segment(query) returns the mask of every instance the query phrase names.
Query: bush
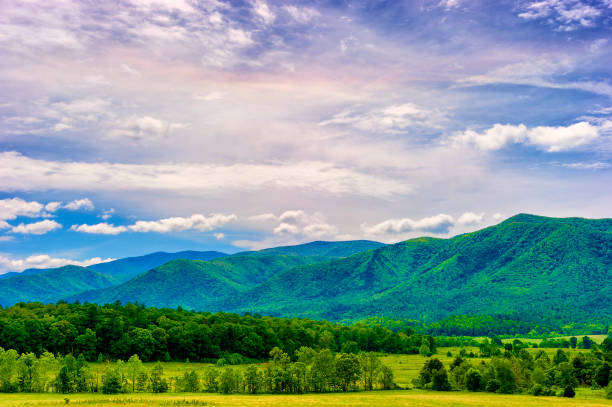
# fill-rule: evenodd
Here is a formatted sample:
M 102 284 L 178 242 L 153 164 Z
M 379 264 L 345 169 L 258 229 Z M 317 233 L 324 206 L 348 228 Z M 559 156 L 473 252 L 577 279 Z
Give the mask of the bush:
M 495 379 L 490 379 L 492 380 L 489 380 L 486 387 L 486 391 L 494 393 L 497 392 L 500 387 L 500 385 L 499 381 Z
M 563 396 L 564 397 L 571 398 L 575 397 L 575 392 L 573 388 L 574 387 L 568 386 L 564 389 Z
M 612 382 L 606 387 L 605 392 L 605 398 L 608 399 L 612 399 Z
M 471 367 L 466 374 L 466 386 L 467 390 L 475 392 L 481 390 L 483 386 L 483 379 L 481 373 L 477 370 Z

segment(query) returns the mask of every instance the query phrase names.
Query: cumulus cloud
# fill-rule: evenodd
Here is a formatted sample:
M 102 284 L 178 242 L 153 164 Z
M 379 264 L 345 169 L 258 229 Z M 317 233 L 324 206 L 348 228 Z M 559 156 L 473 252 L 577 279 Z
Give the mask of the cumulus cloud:
M 149 116 L 144 116 L 140 117 L 130 117 L 119 121 L 115 124 L 115 128 L 110 131 L 108 135 L 113 138 L 127 138 L 137 140 L 157 138 L 161 138 L 170 134 L 175 130 L 186 128 L 190 124 L 182 123 L 173 123 L 169 122 Z
M 39 216 L 45 205 L 35 201 L 26 201 L 20 198 L 11 198 L 0 200 L 0 220 L 11 220 L 21 216 L 34 217 Z
M 583 27 L 591 27 L 595 25 L 595 21 L 601 16 L 603 11 L 594 5 L 591 5 L 579 0 L 539 0 L 526 2 L 523 6 L 522 12 L 517 15 L 524 20 L 538 20 L 542 19 L 548 23 L 554 23 L 558 31 L 571 31 Z
M 312 8 L 304 7 L 299 7 L 292 5 L 283 7 L 284 9 L 297 23 L 304 24 L 308 23 L 312 20 L 321 15 L 318 11 Z
M 94 209 L 94 205 L 92 201 L 87 198 L 83 198 L 85 199 L 74 200 L 63 206 L 63 208 L 74 211 L 82 209 L 88 210 L 92 210 Z
M 477 214 L 472 212 L 464 212 L 457 220 L 457 224 L 463 225 L 470 226 L 476 225 L 482 222 L 484 217 L 484 213 Z
M 201 164 L 161 164 L 155 165 L 53 161 L 40 160 L 26 157 L 16 152 L 1 152 L 0 157 L 0 189 L 5 191 L 22 190 L 42 190 L 135 191 L 170 191 L 203 195 L 208 193 L 232 190 L 248 191 L 257 190 L 288 189 L 310 190 L 335 195 L 359 195 L 383 198 L 406 194 L 411 191 L 411 187 L 405 180 L 379 176 L 325 162 L 291 162 L 276 164 L 235 164 L 231 165 Z
M 309 238 L 334 237 L 338 234 L 338 230 L 336 226 L 326 223 L 324 216 L 320 213 L 309 214 L 302 210 L 288 210 L 277 216 L 271 213 L 262 214 L 249 217 L 248 220 L 258 222 L 270 222 L 279 223 L 272 230 L 274 235 L 283 236 L 301 236 Z
M 447 214 L 438 214 L 438 215 L 415 220 L 409 218 L 389 219 L 373 225 L 363 224 L 361 228 L 365 235 L 371 236 L 408 233 L 409 232 L 428 232 L 438 234 L 448 233 L 450 229 L 455 223 L 453 217 Z
M 84 267 L 91 265 L 116 260 L 112 258 L 103 259 L 99 257 L 96 257 L 80 261 L 62 258 L 55 258 L 45 254 L 39 254 L 37 255 L 33 255 L 23 259 L 18 259 L 10 258 L 0 255 L 0 272 L 3 273 L 14 271 L 22 271 L 31 268 L 53 268 L 68 265 L 76 265 Z
M 269 24 L 273 23 L 276 18 L 275 14 L 270 8 L 266 2 L 261 0 L 256 0 L 253 4 L 253 10 L 256 15 L 260 18 L 265 25 L 269 25 Z
M 84 233 L 93 234 L 116 235 L 120 233 L 125 232 L 129 229 L 123 226 L 116 226 L 104 222 L 98 224 L 90 225 L 86 224 L 76 225 L 71 226 L 70 230 Z
M 129 227 L 130 230 L 136 232 L 157 232 L 161 233 L 178 232 L 188 230 L 196 230 L 204 232 L 216 229 L 237 220 L 237 216 L 233 214 L 228 215 L 220 214 L 214 214 L 208 217 L 201 214 L 194 214 L 188 218 L 180 217 L 175 217 L 162 219 L 155 221 L 138 221 Z
M 211 231 L 221 227 L 238 219 L 236 215 L 213 214 L 208 217 L 200 214 L 195 214 L 187 218 L 183 217 L 175 217 L 162 219 L 154 221 L 139 221 L 127 226 L 116 226 L 105 222 L 97 224 L 91 225 L 84 224 L 80 225 L 73 225 L 70 230 L 83 233 L 115 235 L 121 233 L 129 231 L 142 233 L 151 232 L 163 233 L 178 232 L 189 230 L 196 230 L 204 232 Z
M 566 127 L 562 126 L 555 127 L 545 126 L 540 126 L 529 129 L 523 124 L 516 125 L 504 124 L 496 124 L 482 133 L 470 130 L 455 134 L 452 139 L 457 144 L 472 144 L 482 150 L 498 150 L 510 144 L 522 143 L 536 146 L 548 152 L 566 151 L 590 143 L 599 137 L 599 128 L 587 122 L 579 122 Z
M 17 226 L 12 227 L 11 232 L 21 234 L 27 234 L 42 235 L 54 230 L 61 229 L 62 225 L 55 221 L 46 219 L 41 221 L 27 224 L 22 223 Z
M 9 223 L 8 225 L 8 222 L 1 220 L 0 221 L 0 229 L 7 229 L 11 227 Z
M 343 125 L 352 127 L 367 132 L 395 134 L 403 132 L 409 128 L 415 126 L 435 128 L 441 128 L 441 123 L 445 120 L 445 116 L 439 112 L 424 109 L 412 103 L 406 103 L 387 106 L 383 108 L 370 110 L 348 109 L 334 115 L 331 119 L 319 122 L 319 126 L 338 125 Z
M 62 207 L 62 203 L 60 202 L 48 202 L 44 207 L 46 211 L 50 212 L 54 212 L 61 208 Z

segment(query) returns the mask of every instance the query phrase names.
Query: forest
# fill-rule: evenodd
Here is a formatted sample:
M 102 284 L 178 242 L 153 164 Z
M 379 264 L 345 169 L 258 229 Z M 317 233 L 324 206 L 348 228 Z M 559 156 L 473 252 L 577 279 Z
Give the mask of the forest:
M 308 319 L 263 317 L 256 315 L 196 312 L 180 309 L 156 309 L 134 304 L 121 305 L 69 304 L 64 303 L 45 305 L 38 303 L 22 303 L 0 310 L 0 348 L 13 349 L 19 353 L 75 355 L 82 355 L 87 362 L 97 360 L 101 354 L 104 358 L 126 360 L 135 353 L 144 361 L 215 361 L 221 357 L 233 363 L 242 363 L 255 360 L 266 360 L 272 348 L 277 347 L 292 355 L 301 347 L 328 349 L 335 352 L 371 351 L 393 353 L 418 353 L 422 345 L 426 344 L 430 352 L 435 352 L 436 344 L 432 336 L 418 334 L 411 330 L 393 331 L 378 325 L 355 324 L 350 326 Z

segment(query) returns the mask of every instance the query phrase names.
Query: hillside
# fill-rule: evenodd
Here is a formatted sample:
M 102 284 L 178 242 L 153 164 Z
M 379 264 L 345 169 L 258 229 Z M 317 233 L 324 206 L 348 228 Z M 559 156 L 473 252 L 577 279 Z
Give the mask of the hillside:
M 230 311 L 246 311 L 288 316 L 304 316 L 334 320 L 359 319 L 373 315 L 433 321 L 454 314 L 526 312 L 532 314 L 544 311 L 550 316 L 559 316 L 568 320 L 605 319 L 612 315 L 612 220 L 558 219 L 524 215 L 517 215 L 495 226 L 449 239 L 420 238 L 414 239 L 324 264 L 298 267 L 279 274 L 265 283 L 237 296 L 225 299 L 218 307 Z
M 157 252 L 141 256 L 124 258 L 109 262 L 97 264 L 87 267 L 99 272 L 113 277 L 119 283 L 127 281 L 132 278 L 153 268 L 176 259 L 203 260 L 205 261 L 227 256 L 227 254 L 215 251 L 183 251 L 175 253 Z
M 37 301 L 45 303 L 57 301 L 62 298 L 82 291 L 107 287 L 116 283 L 112 278 L 90 269 L 82 267 L 69 265 L 60 268 L 43 271 L 33 274 L 20 275 L 0 280 L 0 305 L 6 306 L 21 302 Z
M 179 305 L 190 309 L 213 310 L 220 298 L 231 297 L 265 282 L 278 273 L 302 265 L 320 263 L 385 245 L 377 242 L 356 241 L 352 242 L 314 242 L 302 245 L 273 248 L 255 252 L 246 252 L 206 262 L 202 261 L 179 260 L 171 261 L 153 269 L 123 284 L 68 297 L 68 301 L 76 300 L 94 302 L 101 304 L 113 302 L 117 300 L 124 302 L 139 302 L 151 306 L 166 306 L 175 307 Z

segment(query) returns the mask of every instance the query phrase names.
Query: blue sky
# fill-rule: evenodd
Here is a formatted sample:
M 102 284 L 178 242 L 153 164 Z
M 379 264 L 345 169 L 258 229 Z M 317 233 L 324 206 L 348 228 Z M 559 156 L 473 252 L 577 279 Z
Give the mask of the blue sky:
M 160 250 L 175 251 L 188 249 L 236 251 L 317 240 L 371 239 L 390 243 L 421 235 L 445 237 L 490 225 L 519 212 L 556 216 L 611 217 L 612 197 L 612 4 L 611 0 L 470 1 L 466 0 L 398 1 L 287 1 L 147 0 L 96 2 L 7 0 L 0 8 L 0 272 L 73 263 L 83 264 Z

